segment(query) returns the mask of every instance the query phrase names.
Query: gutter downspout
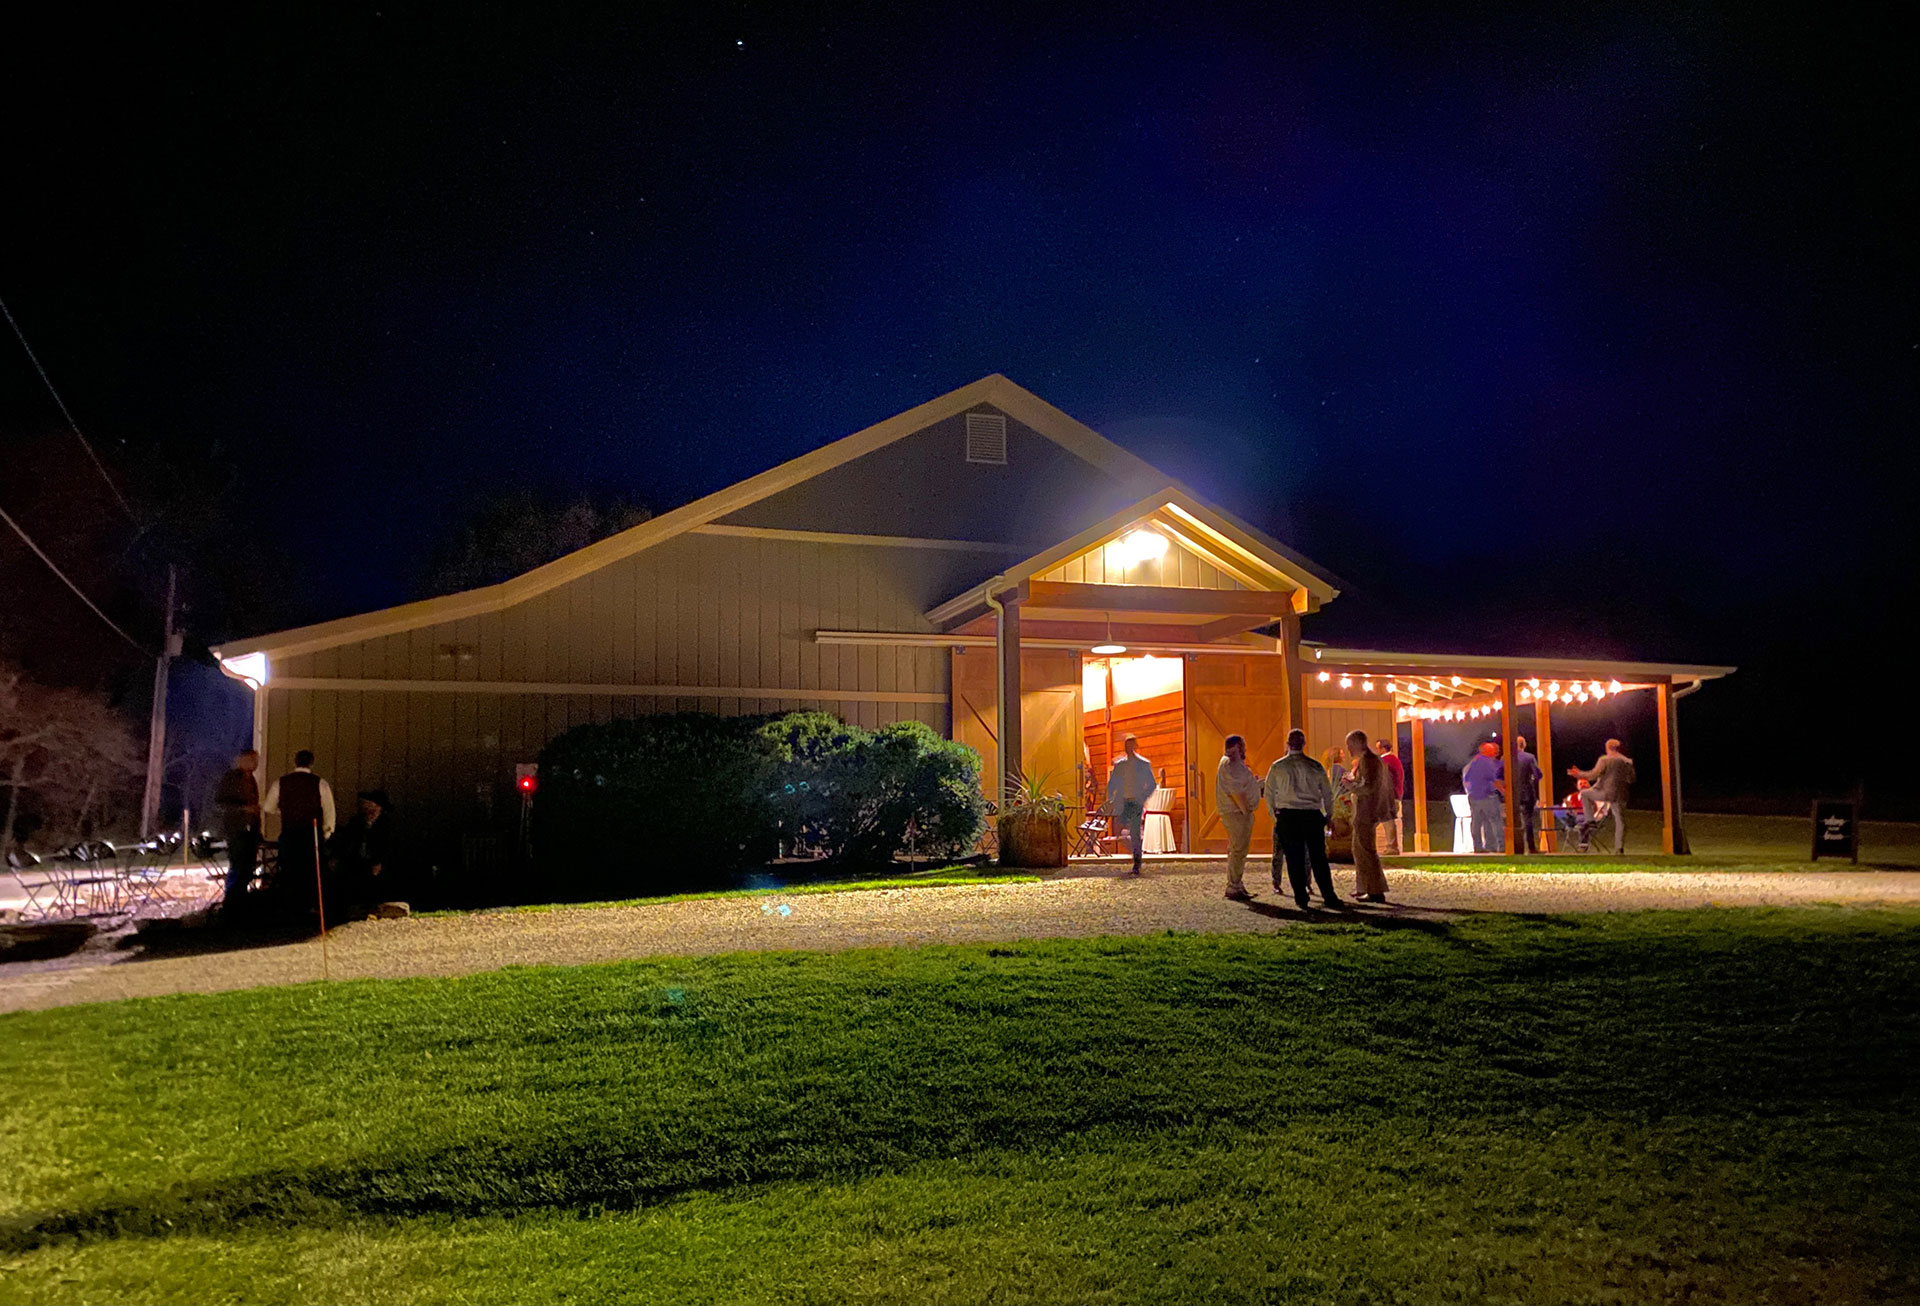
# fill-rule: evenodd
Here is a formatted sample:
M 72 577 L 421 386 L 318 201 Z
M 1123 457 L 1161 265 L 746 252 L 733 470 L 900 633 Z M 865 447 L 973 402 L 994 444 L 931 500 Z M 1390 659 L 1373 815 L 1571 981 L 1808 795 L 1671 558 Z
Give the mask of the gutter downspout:
M 984 592 L 985 601 L 995 615 L 996 715 L 996 772 L 1001 793 L 996 796 L 994 811 L 998 812 L 1004 806 L 1009 774 L 1004 723 L 1007 719 L 1006 668 L 1004 653 L 1005 621 L 1005 605 L 995 597 L 995 590 L 1005 585 L 1007 578 L 1003 573 L 992 577 L 985 583 Z

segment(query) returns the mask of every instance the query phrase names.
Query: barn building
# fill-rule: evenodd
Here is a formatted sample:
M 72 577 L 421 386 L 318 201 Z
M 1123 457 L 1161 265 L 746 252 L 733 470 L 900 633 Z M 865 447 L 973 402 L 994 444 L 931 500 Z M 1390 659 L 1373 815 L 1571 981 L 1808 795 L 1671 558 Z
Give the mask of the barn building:
M 1163 837 L 1179 852 L 1225 851 L 1210 786 L 1225 734 L 1246 735 L 1252 763 L 1264 769 L 1298 723 L 1318 750 L 1358 726 L 1375 738 L 1414 733 L 1416 847 L 1427 847 L 1420 736 L 1425 720 L 1526 713 L 1551 783 L 1551 705 L 1643 689 L 1656 694 L 1662 733 L 1659 771 L 1668 850 L 1683 849 L 1674 698 L 1726 668 L 1521 657 L 1450 657 L 1303 645 L 1301 622 L 1339 594 L 1327 573 L 1002 376 L 993 375 L 498 585 L 222 645 L 213 650 L 226 672 L 253 688 L 255 739 L 266 775 L 286 770 L 296 749 L 311 748 L 340 792 L 380 786 L 442 847 L 486 848 L 517 809 L 516 775 L 550 739 L 577 723 L 688 709 L 739 715 L 821 707 L 867 727 L 913 718 L 980 749 L 990 796 L 1007 770 L 1042 776 L 1077 805 L 1100 793 L 1119 737 L 1134 732 L 1162 772 Z

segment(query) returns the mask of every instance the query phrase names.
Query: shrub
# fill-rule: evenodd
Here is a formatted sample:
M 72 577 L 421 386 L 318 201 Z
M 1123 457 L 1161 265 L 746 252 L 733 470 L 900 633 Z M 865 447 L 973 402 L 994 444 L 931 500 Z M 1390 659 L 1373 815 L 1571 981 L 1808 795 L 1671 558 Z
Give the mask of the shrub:
M 775 717 L 725 717 L 696 713 L 641 717 L 576 727 L 553 740 L 540 754 L 541 791 L 535 806 L 535 846 L 548 892 L 558 896 L 632 896 L 709 884 L 771 859 L 781 848 L 818 850 L 837 863 L 862 866 L 887 863 L 911 841 L 915 852 L 932 856 L 962 853 L 979 837 L 985 814 L 978 753 L 917 722 L 901 722 L 870 733 L 825 712 L 797 712 Z
M 540 755 L 541 790 L 535 805 L 535 847 L 549 891 L 565 895 L 622 895 L 666 891 L 709 882 L 720 875 L 770 860 L 776 849 L 765 796 L 771 762 L 757 736 L 768 719 L 681 712 L 577 726 L 552 740 Z
M 823 776 L 826 848 L 836 860 L 855 865 L 882 864 L 907 847 L 911 834 L 915 851 L 936 856 L 964 853 L 979 836 L 987 808 L 980 787 L 980 757 L 970 746 L 946 740 L 922 722 L 906 721 L 884 727 L 831 756 Z

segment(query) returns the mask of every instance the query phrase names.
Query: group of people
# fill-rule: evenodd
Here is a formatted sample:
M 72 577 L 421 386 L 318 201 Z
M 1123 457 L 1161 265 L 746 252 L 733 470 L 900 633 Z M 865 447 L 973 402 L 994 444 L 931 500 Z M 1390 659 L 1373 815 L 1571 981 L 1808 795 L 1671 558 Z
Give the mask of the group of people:
M 1285 753 L 1262 777 L 1248 765 L 1244 737 L 1227 736 L 1215 780 L 1215 809 L 1228 836 L 1227 899 L 1249 901 L 1244 874 L 1256 820 L 1264 806 L 1273 820 L 1273 881 L 1276 892 L 1290 892 L 1302 910 L 1310 905 L 1310 880 L 1327 906 L 1340 905 L 1329 871 L 1327 840 L 1340 796 L 1352 801 L 1352 849 L 1358 901 L 1384 903 L 1389 889 L 1380 856 L 1401 854 L 1405 772 L 1392 740 L 1369 741 L 1365 731 L 1351 731 L 1342 748 L 1329 749 L 1324 763 L 1308 755 L 1303 730 L 1288 733 Z M 1505 852 L 1503 801 L 1511 794 L 1526 853 L 1537 853 L 1538 800 L 1544 775 L 1525 738 L 1517 735 L 1511 773 L 1497 742 L 1483 742 L 1463 772 L 1475 852 Z M 1567 802 L 1581 846 L 1588 845 L 1593 825 L 1612 817 L 1615 854 L 1624 853 L 1624 811 L 1635 771 L 1618 738 L 1607 740 L 1604 754 L 1591 769 L 1568 768 L 1578 787 Z M 1145 808 L 1158 784 L 1153 764 L 1139 754 L 1137 738 L 1129 733 L 1108 777 L 1106 810 L 1113 814 L 1132 851 L 1131 875 L 1141 874 Z
M 1290 892 L 1301 909 L 1309 907 L 1309 876 L 1326 906 L 1341 905 L 1331 879 L 1326 838 L 1335 814 L 1336 786 L 1353 801 L 1352 847 L 1356 876 L 1355 897 L 1362 902 L 1385 903 L 1388 886 L 1375 837 L 1384 828 L 1394 831 L 1396 852 L 1398 807 L 1403 781 L 1398 761 L 1384 741 L 1377 753 L 1363 731 L 1352 731 L 1345 740 L 1346 753 L 1354 759 L 1350 768 L 1341 757 L 1337 779 L 1306 751 L 1306 734 L 1297 728 L 1288 733 L 1285 752 L 1261 778 L 1247 765 L 1244 737 L 1228 736 L 1216 775 L 1216 809 L 1228 836 L 1228 880 L 1225 897 L 1238 901 L 1251 900 L 1243 879 L 1255 821 L 1263 804 L 1273 818 L 1273 884 L 1276 892 Z
M 1293 729 L 1287 737 L 1287 752 L 1262 776 L 1248 766 L 1244 736 L 1227 736 L 1216 776 L 1216 810 L 1228 836 L 1228 899 L 1251 901 L 1243 879 L 1255 823 L 1263 806 L 1271 813 L 1274 831 L 1273 882 L 1276 892 L 1290 893 L 1303 910 L 1310 905 L 1310 880 L 1327 906 L 1341 905 L 1330 874 L 1326 836 L 1334 817 L 1336 788 L 1353 799 L 1353 852 L 1356 869 L 1356 898 L 1382 904 L 1389 890 L 1375 835 L 1389 831 L 1392 852 L 1399 852 L 1398 817 L 1405 776 L 1389 741 L 1381 740 L 1376 753 L 1363 730 L 1350 733 L 1345 744 L 1356 760 L 1350 770 L 1341 758 L 1337 780 L 1329 777 L 1328 767 L 1307 754 L 1305 732 Z M 1145 805 L 1158 785 L 1153 767 L 1139 752 L 1137 738 L 1129 733 L 1108 777 L 1107 805 L 1132 848 L 1131 874 L 1141 874 Z
M 1524 736 L 1515 735 L 1511 770 L 1497 741 L 1482 742 L 1462 773 L 1463 789 L 1468 800 L 1472 842 L 1475 853 L 1505 853 L 1505 800 L 1513 800 L 1517 836 L 1523 846 L 1514 852 L 1538 853 L 1538 801 L 1543 773 Z M 1625 853 L 1625 808 L 1636 772 L 1619 739 L 1607 739 L 1603 755 L 1592 768 L 1569 767 L 1567 774 L 1576 781 L 1576 790 L 1566 799 L 1567 827 L 1583 849 L 1590 846 L 1593 826 L 1610 817 L 1613 825 L 1615 855 Z
M 295 754 L 293 770 L 272 781 L 263 797 L 256 780 L 260 754 L 250 749 L 239 754 L 216 788 L 214 803 L 229 857 L 222 911 L 232 918 L 247 909 L 247 895 L 258 869 L 264 815 L 280 816 L 276 876 L 288 900 L 305 899 L 310 887 L 324 885 L 327 900 L 347 909 L 393 896 L 393 823 L 388 795 L 378 788 L 358 793 L 358 810 L 344 828 L 336 830 L 337 814 L 332 786 L 313 771 L 314 753 L 304 749 Z

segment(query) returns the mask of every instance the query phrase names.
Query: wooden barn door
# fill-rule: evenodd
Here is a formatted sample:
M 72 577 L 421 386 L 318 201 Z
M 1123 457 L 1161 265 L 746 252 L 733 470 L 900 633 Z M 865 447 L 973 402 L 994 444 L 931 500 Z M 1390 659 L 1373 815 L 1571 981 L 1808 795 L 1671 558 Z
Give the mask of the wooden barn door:
M 952 739 L 973 747 L 981 756 L 982 791 L 991 799 L 998 801 L 999 787 L 997 769 L 997 675 L 994 648 L 971 647 L 952 650 L 951 702 Z
M 1081 690 L 1081 659 L 1077 650 L 1023 649 L 1021 660 L 1022 691 L 1023 771 L 1030 777 L 1044 777 L 1048 791 L 1061 794 L 1069 807 L 1080 808 L 1084 801 Z
M 1225 853 L 1227 846 L 1226 833 L 1218 816 L 1215 786 L 1217 768 L 1227 735 L 1239 733 L 1247 740 L 1248 765 L 1260 776 L 1284 753 L 1289 720 L 1284 659 L 1270 655 L 1205 655 L 1195 655 L 1185 666 L 1185 685 L 1190 782 L 1189 801 L 1192 852 Z M 1253 830 L 1253 851 L 1271 855 L 1271 820 L 1257 819 Z
M 1080 657 L 1074 650 L 1021 650 L 1023 767 L 1027 774 L 1048 776 L 1048 789 L 1062 793 L 1071 806 L 1079 807 L 1084 789 L 1082 735 Z M 952 738 L 973 747 L 982 755 L 982 790 L 998 804 L 1001 798 L 997 764 L 997 692 L 994 650 L 976 647 L 954 650 L 952 682 Z

